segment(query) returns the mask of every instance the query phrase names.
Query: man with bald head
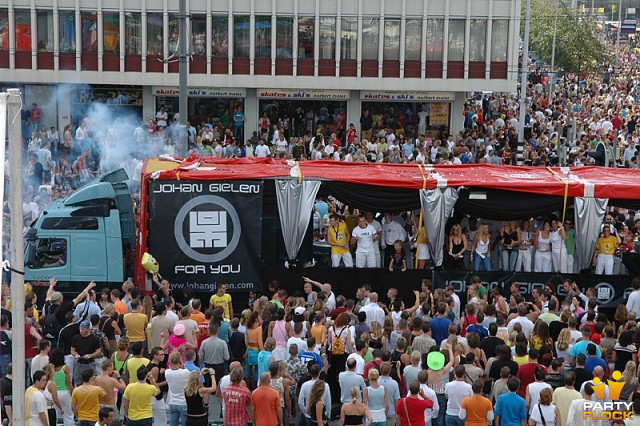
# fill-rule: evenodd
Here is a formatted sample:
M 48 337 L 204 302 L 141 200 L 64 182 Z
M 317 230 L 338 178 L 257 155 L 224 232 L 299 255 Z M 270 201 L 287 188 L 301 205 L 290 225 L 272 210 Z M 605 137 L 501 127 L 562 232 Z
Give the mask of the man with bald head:
M 610 401 L 609 392 L 609 388 L 604 377 L 604 369 L 600 366 L 595 366 L 592 372 L 593 379 L 585 381 L 582 385 L 580 389 L 580 393 L 584 399 L 585 397 L 585 386 L 588 384 L 595 388 L 598 388 L 604 386 L 604 399 L 600 399 L 596 394 L 592 395 L 591 399 L 595 402 L 599 402 Z
M 258 426 L 277 426 L 283 424 L 283 412 L 278 391 L 271 387 L 271 376 L 269 372 L 263 372 L 260 376 L 260 386 L 253 391 L 251 399 L 251 407 L 250 414 L 253 425 Z
M 307 277 L 303 277 L 304 282 L 311 284 L 319 288 L 327 297 L 325 305 L 330 311 L 334 310 L 336 307 L 336 299 L 335 295 L 332 291 L 331 284 L 327 283 L 322 283 L 312 280 Z
M 373 321 L 377 322 L 381 325 L 384 325 L 385 312 L 378 304 L 378 294 L 375 292 L 371 292 L 369 295 L 370 303 L 360 309 L 360 312 L 366 312 L 366 323 L 370 328 Z

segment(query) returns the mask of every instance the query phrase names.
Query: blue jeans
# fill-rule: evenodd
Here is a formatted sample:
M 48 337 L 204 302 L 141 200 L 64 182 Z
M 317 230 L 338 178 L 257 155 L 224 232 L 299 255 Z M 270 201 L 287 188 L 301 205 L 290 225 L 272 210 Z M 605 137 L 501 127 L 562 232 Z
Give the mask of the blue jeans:
M 458 416 L 454 416 L 452 415 L 446 414 L 446 426 L 463 426 L 465 425 L 465 421 L 460 419 Z
M 6 374 L 8 365 L 11 363 L 12 359 L 12 355 L 10 354 L 2 354 L 4 355 L 0 355 L 0 377 L 4 377 Z
M 516 264 L 518 256 L 518 248 L 510 250 L 503 248 L 501 253 L 502 267 L 502 271 L 515 271 Z
M 491 259 L 487 256 L 486 255 L 483 259 L 477 252 L 475 252 L 473 258 L 473 272 L 480 271 L 480 266 L 482 265 L 483 266 L 485 271 L 491 271 Z
M 445 420 L 447 401 L 445 394 L 436 394 L 438 403 L 441 408 L 440 409 L 437 417 L 432 419 L 433 426 L 445 426 Z
M 247 362 L 245 362 L 245 372 L 244 377 L 253 380 L 253 381 L 256 385 L 258 381 L 258 366 L 256 365 L 249 365 L 247 360 Z
M 187 409 L 186 405 L 182 406 L 169 404 L 170 422 L 170 426 L 176 426 L 180 425 L 182 426 L 186 426 L 187 416 Z

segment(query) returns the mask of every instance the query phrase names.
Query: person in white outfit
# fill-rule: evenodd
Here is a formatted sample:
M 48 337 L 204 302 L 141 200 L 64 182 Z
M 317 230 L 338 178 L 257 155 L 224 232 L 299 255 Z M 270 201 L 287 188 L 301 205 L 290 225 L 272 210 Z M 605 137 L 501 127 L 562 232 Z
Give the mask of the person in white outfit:
M 536 250 L 535 255 L 535 261 L 534 272 L 551 272 L 552 266 L 551 244 L 550 240 L 551 236 L 550 226 L 550 222 L 545 220 L 542 229 L 537 230 L 534 241 L 534 246 Z
M 379 235 L 374 227 L 367 222 L 364 214 L 360 214 L 359 219 L 359 223 L 357 227 L 353 229 L 352 233 L 351 244 L 357 244 L 356 255 L 356 268 L 363 268 L 367 267 L 372 268 L 376 268 L 375 243 L 379 239 Z
M 565 231 L 561 223 L 557 220 L 552 220 L 552 231 L 550 235 L 550 241 L 552 249 L 552 259 L 554 272 L 567 273 L 567 251 L 565 243 L 566 237 Z
M 524 220 L 521 225 L 520 239 L 520 243 L 518 247 L 518 256 L 517 258 L 515 272 L 531 272 L 532 258 L 531 254 L 532 250 L 533 236 L 531 230 L 531 225 L 529 220 Z

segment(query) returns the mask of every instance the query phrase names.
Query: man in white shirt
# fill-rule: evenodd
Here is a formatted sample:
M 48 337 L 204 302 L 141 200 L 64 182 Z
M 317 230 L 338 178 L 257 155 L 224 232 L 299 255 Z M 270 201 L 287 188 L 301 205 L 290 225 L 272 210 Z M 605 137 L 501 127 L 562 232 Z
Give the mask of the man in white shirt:
M 448 400 L 446 410 L 446 424 L 453 424 L 451 425 L 459 424 L 459 415 L 462 401 L 467 397 L 473 395 L 472 387 L 464 381 L 465 377 L 465 369 L 464 365 L 459 365 L 454 369 L 455 380 L 446 384 L 444 392 Z
M 375 242 L 379 240 L 379 236 L 374 227 L 367 222 L 364 214 L 360 214 L 358 226 L 352 230 L 351 244 L 357 244 L 356 255 L 356 268 L 363 268 L 367 267 L 372 268 L 376 268 L 375 251 Z
M 529 336 L 533 329 L 535 325 L 527 318 L 528 310 L 527 305 L 521 303 L 518 307 L 518 312 L 519 316 L 511 320 L 508 325 L 507 328 L 509 332 L 513 331 L 514 326 L 516 323 L 520 323 L 522 327 L 522 330 L 525 336 Z
M 633 291 L 629 295 L 626 307 L 629 312 L 636 312 L 636 318 L 640 318 L 640 278 L 634 278 L 632 281 L 632 285 Z
M 384 326 L 385 312 L 378 304 L 378 294 L 375 292 L 371 292 L 369 295 L 370 302 L 360 309 L 360 312 L 366 312 L 366 323 L 370 328 L 374 321 L 379 323 L 379 324 Z
M 367 222 L 368 223 L 375 228 L 377 234 L 379 239 L 381 238 L 382 234 L 382 225 L 374 217 L 374 213 L 371 211 L 367 211 L 365 214 Z M 379 243 L 376 243 L 375 245 L 376 267 L 381 267 L 381 259 Z
M 355 360 L 356 365 L 354 371 L 361 376 L 364 376 L 365 363 L 364 358 L 368 350 L 367 344 L 362 340 L 358 340 L 356 343 L 354 352 L 348 356 L 345 366 L 346 365 L 347 369 L 351 360 Z M 348 394 L 348 388 L 347 391 Z
M 255 149 L 254 153 L 255 157 L 264 158 L 269 156 L 270 152 L 269 147 L 264 144 L 264 140 L 260 139 L 258 144 L 255 148 Z
M 26 420 L 25 424 L 29 424 L 33 426 L 42 425 L 48 425 L 47 403 L 43 391 L 48 381 L 44 372 L 42 371 L 36 371 L 33 376 L 33 385 L 26 390 L 24 402 L 25 406 L 25 411 L 24 415 Z
M 601 417 L 601 408 L 597 407 L 592 407 L 585 410 L 585 403 L 591 403 L 594 390 L 591 383 L 585 382 L 584 387 L 583 398 L 572 401 L 568 412 L 566 424 L 574 426 L 601 426 L 603 420 L 594 420 L 594 417 L 598 419 Z M 587 412 L 593 413 L 585 418 L 584 413 Z

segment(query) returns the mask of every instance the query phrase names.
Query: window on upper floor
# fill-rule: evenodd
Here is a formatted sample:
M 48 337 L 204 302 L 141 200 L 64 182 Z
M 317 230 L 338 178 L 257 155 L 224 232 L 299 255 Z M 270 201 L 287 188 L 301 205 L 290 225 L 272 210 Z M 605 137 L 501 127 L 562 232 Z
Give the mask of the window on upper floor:
M 228 57 L 229 34 L 228 33 L 228 16 L 216 15 L 212 15 L 212 56 L 217 57 Z
M 384 25 L 384 36 L 383 59 L 386 60 L 398 61 L 400 54 L 400 20 L 396 18 L 385 18 Z
M 31 19 L 30 10 L 17 9 L 15 12 L 15 43 L 16 51 L 23 52 L 31 52 Z
M 405 22 L 405 61 L 421 61 L 422 20 L 421 19 L 407 19 Z
M 487 20 L 481 19 L 472 19 L 470 23 L 470 33 L 469 60 L 473 62 L 484 62 L 486 57 L 486 42 Z
M 305 58 L 314 59 L 314 35 L 315 17 L 300 17 L 298 20 L 298 58 Z
M 164 26 L 162 13 L 149 12 L 151 13 L 147 13 L 147 55 L 164 56 L 164 41 L 163 30 Z
M 234 34 L 233 33 L 234 46 L 234 57 L 250 57 L 250 16 L 233 16 Z
M 373 18 L 363 17 L 362 22 L 362 60 L 378 60 L 379 38 L 379 18 Z
M 326 59 L 333 60 L 335 59 L 336 43 L 336 17 L 320 17 L 319 40 L 319 59 Z
M 120 54 L 120 17 L 119 12 L 103 12 L 103 45 L 104 53 L 109 54 Z
M 53 45 L 54 41 L 53 30 L 53 10 L 37 10 L 37 46 L 38 52 L 53 52 Z
M 465 19 L 451 19 L 449 22 L 448 47 L 448 61 L 464 61 L 465 37 Z
M 341 23 L 341 59 L 345 60 L 357 60 L 357 48 L 358 26 L 358 18 L 354 17 L 343 17 Z
M 508 40 L 509 23 L 507 19 L 500 19 L 498 20 L 493 20 L 492 26 L 491 49 L 491 62 L 507 62 Z
M 278 17 L 276 21 L 276 58 L 291 59 L 293 56 L 292 50 L 293 46 L 293 17 Z
M 428 19 L 427 22 L 426 51 L 426 61 L 443 61 L 443 45 L 444 23 L 443 19 L 433 18 L 435 19 Z
M 141 13 L 135 12 L 125 12 L 125 53 L 129 55 L 142 55 L 142 32 Z
M 255 58 L 271 58 L 271 45 L 272 41 L 271 38 L 272 25 L 271 16 L 255 16 Z

